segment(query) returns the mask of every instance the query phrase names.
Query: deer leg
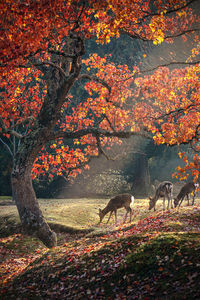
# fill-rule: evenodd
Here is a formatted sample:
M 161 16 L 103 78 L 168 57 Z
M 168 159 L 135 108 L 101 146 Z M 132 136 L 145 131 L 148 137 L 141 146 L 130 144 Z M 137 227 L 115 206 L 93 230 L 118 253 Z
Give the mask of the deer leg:
M 131 208 L 129 207 L 125 207 L 126 211 L 124 219 L 123 223 L 124 221 L 124 224 L 127 218 L 128 213 L 129 211 L 131 215 Z M 131 220 L 130 219 L 130 221 L 131 221 Z
M 163 210 L 165 210 L 165 197 L 164 195 L 163 202 Z
M 113 212 L 114 211 L 111 211 L 108 219 L 106 224 L 108 224 L 109 221 Z
M 173 205 L 173 200 L 171 194 L 170 197 L 171 208 L 172 210 L 174 206 Z
M 117 224 L 117 209 L 114 210 L 115 216 L 115 224 Z
M 132 220 L 132 216 L 133 210 L 130 208 L 129 207 L 130 211 L 130 223 Z
M 193 207 L 194 203 L 196 194 L 197 193 L 193 192 L 193 196 L 192 205 Z
M 189 206 L 189 194 L 186 194 L 187 199 L 188 203 L 187 205 Z
M 173 203 L 173 196 L 170 192 L 170 196 L 171 206 L 172 210 L 174 208 Z
M 125 222 L 127 218 L 128 210 L 126 208 L 126 213 L 125 214 L 123 223 L 125 223 Z
M 178 206 L 179 208 L 182 203 L 184 198 L 183 196 L 180 200 L 180 201 Z
M 169 210 L 170 202 L 170 198 L 168 194 L 167 196 L 168 203 L 167 206 L 167 210 Z
M 173 208 L 172 204 L 172 200 L 170 196 L 168 195 L 167 194 L 168 203 L 167 210 L 169 210 L 170 204 L 171 201 L 171 208 Z
M 156 207 L 155 209 L 156 202 L 154 206 L 154 213 L 156 211 Z

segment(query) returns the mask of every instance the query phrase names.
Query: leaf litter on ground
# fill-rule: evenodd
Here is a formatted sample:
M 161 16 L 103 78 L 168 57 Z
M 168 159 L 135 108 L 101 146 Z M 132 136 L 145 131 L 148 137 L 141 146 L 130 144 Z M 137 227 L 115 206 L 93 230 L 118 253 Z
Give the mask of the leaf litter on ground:
M 200 206 L 185 207 L 178 210 L 164 211 L 158 211 L 136 221 L 132 223 L 120 224 L 116 227 L 112 224 L 108 226 L 102 225 L 102 235 L 93 233 L 85 234 L 67 235 L 68 241 L 62 233 L 59 237 L 59 246 L 49 250 L 33 239 L 27 243 L 28 237 L 19 234 L 0 239 L 1 271 L 2 277 L 0 294 L 3 299 L 13 299 L 17 296 L 30 299 L 162 299 L 168 295 L 174 300 L 178 294 L 185 300 L 190 294 L 190 299 L 198 299 L 200 292 L 197 285 L 200 278 L 200 259 L 199 255 L 200 245 L 199 235 L 200 231 Z

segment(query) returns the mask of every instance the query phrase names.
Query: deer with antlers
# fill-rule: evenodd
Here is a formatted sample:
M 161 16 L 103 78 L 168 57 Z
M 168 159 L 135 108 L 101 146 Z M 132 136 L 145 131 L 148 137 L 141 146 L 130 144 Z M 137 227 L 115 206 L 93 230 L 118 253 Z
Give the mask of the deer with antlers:
M 134 196 L 133 196 L 130 194 L 120 194 L 116 196 L 112 198 L 111 198 L 107 205 L 103 210 L 99 209 L 99 213 L 100 221 L 99 223 L 101 223 L 105 215 L 110 212 L 109 219 L 108 217 L 107 223 L 108 223 L 114 211 L 115 217 L 115 223 L 117 223 L 117 210 L 121 208 L 125 208 L 126 212 L 124 220 L 125 223 L 128 213 L 130 213 L 130 221 L 131 223 L 132 216 L 132 212 L 131 205 L 133 205 L 134 201 Z
M 172 201 L 173 188 L 173 184 L 172 183 L 168 181 L 164 181 L 159 184 L 157 188 L 154 196 L 153 197 L 149 197 L 150 201 L 149 202 L 149 209 L 150 211 L 153 207 L 155 212 L 155 206 L 157 201 L 160 197 L 163 198 L 163 210 L 165 210 L 165 198 L 169 199 L 168 200 L 168 204 L 167 209 L 169 209 L 170 201 L 171 203 L 171 208 L 173 208 Z

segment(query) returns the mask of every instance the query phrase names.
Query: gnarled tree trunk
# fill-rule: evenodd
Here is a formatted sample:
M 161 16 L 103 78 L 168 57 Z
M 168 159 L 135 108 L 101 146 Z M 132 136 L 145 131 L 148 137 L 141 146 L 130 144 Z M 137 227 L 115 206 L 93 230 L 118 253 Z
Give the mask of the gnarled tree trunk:
M 14 155 L 13 164 L 13 169 L 11 178 L 13 194 L 13 199 L 16 203 L 23 228 L 27 233 L 36 236 L 49 248 L 56 245 L 56 234 L 52 231 L 42 215 L 32 184 L 31 172 L 35 160 L 40 150 L 48 143 L 64 136 L 65 131 L 59 127 L 58 122 L 61 118 L 63 114 L 62 107 L 67 100 L 67 96 L 76 81 L 79 77 L 81 70 L 81 57 L 84 53 L 84 42 L 76 32 L 71 31 L 68 38 L 63 41 L 63 47 L 61 52 L 50 49 L 52 53 L 50 62 L 43 60 L 43 55 L 39 58 L 31 55 L 28 59 L 28 64 L 31 64 L 39 70 L 46 85 L 47 90 L 46 94 L 42 100 L 42 105 L 36 117 L 30 116 L 32 122 L 30 128 L 27 126 L 27 133 L 20 134 L 15 131 L 6 129 L 6 126 L 3 125 L 4 131 L 20 139 L 19 147 Z M 69 132 L 69 139 L 71 136 Z
M 57 240 L 55 232 L 52 231 L 49 226 L 46 222 L 39 207 L 34 190 L 32 185 L 31 172 L 28 170 L 24 170 L 23 174 L 16 174 L 16 173 L 12 175 L 12 180 L 13 196 L 18 209 L 19 214 L 23 228 L 28 234 L 32 234 L 38 237 L 44 244 L 46 246 L 50 248 L 56 246 Z
M 44 218 L 39 206 L 33 187 L 32 182 L 31 169 L 32 171 L 33 155 L 31 158 L 30 153 L 26 153 L 25 148 L 21 148 L 25 150 L 20 153 L 18 152 L 11 178 L 13 194 L 13 197 L 16 204 L 24 231 L 29 234 L 37 236 L 44 244 L 46 246 L 50 248 L 57 245 L 57 238 L 55 232 L 52 231 L 47 223 Z

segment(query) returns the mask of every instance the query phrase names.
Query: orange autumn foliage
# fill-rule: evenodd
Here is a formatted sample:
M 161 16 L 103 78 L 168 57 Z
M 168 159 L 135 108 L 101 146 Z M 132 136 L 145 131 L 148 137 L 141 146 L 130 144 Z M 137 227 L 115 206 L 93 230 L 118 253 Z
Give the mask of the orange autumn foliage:
M 199 17 L 194 15 L 186 1 L 154 1 L 153 11 L 148 0 L 127 1 L 109 0 L 96 1 L 90 0 L 85 2 L 68 0 L 48 1 L 11 1 L 7 0 L 0 3 L 0 25 L 2 29 L 0 40 L 0 57 L 1 77 L 0 84 L 1 98 L 0 109 L 1 125 L 0 129 L 1 135 L 5 137 L 7 144 L 11 139 L 13 132 L 18 133 L 17 138 L 25 136 L 31 132 L 38 121 L 38 116 L 48 95 L 48 82 L 41 72 L 40 63 L 47 68 L 53 67 L 67 78 L 73 71 L 72 66 L 72 57 L 66 55 L 66 44 L 71 39 L 70 35 L 75 32 L 78 37 L 85 41 L 95 37 L 98 43 L 109 43 L 112 38 L 119 38 L 122 33 L 143 40 L 151 40 L 155 44 L 160 44 L 166 40 L 170 42 L 172 37 L 190 29 L 195 24 L 199 24 Z M 90 78 L 85 84 L 85 90 L 87 97 L 78 101 L 69 93 L 60 110 L 55 129 L 65 132 L 73 132 L 97 127 L 101 130 L 113 132 L 128 131 L 136 134 L 142 131 L 148 132 L 157 144 L 165 144 L 172 145 L 193 142 L 196 146 L 198 142 L 199 108 L 199 63 L 183 68 L 178 68 L 171 71 L 166 67 L 157 69 L 152 75 L 143 75 L 138 66 L 116 65 L 110 56 L 101 57 L 91 52 L 90 56 L 81 62 Z M 73 144 L 68 145 L 62 137 L 50 140 L 47 144 L 42 146 L 34 163 L 32 173 L 34 178 L 47 173 L 51 179 L 54 175 L 61 175 L 75 177 L 80 171 L 82 167 L 88 168 L 89 158 L 98 155 L 99 151 L 96 137 L 91 134 L 84 135 L 74 140 Z M 100 135 L 100 142 L 102 148 L 109 146 L 118 141 L 117 137 Z M 185 171 L 192 169 L 194 178 L 198 177 L 198 163 L 199 157 L 196 153 L 194 164 L 187 164 Z M 199 39 L 195 36 L 196 42 L 189 61 L 195 58 L 199 53 Z M 70 69 L 66 70 L 62 61 L 62 57 L 66 58 L 70 64 Z M 53 56 L 56 52 L 59 57 L 58 62 Z M 81 75 L 75 80 L 82 80 Z

